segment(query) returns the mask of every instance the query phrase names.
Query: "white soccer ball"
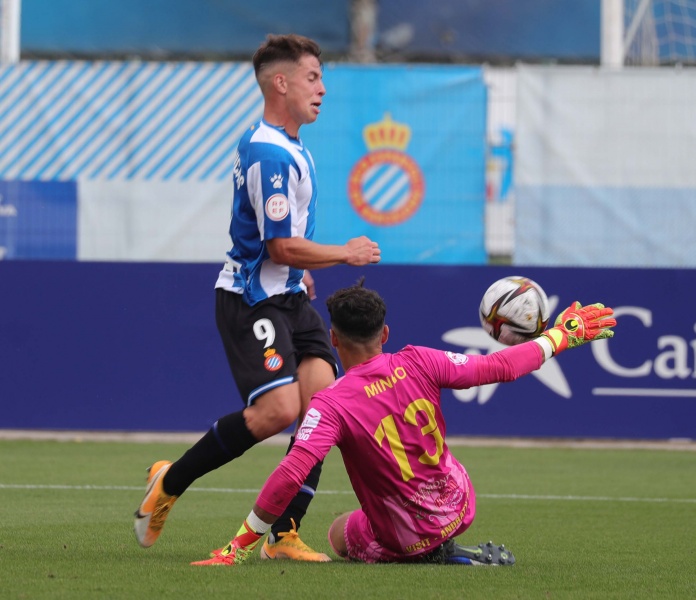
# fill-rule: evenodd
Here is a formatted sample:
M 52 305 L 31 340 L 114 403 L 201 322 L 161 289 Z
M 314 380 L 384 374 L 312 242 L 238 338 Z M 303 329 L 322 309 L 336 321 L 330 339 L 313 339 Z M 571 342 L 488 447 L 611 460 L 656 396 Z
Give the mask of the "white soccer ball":
M 549 303 L 543 288 L 530 279 L 522 276 L 510 276 L 501 279 L 492 284 L 485 293 L 481 301 L 479 313 L 482 326 L 491 337 L 506 345 L 514 345 L 525 342 L 538 336 L 545 330 L 550 318 Z

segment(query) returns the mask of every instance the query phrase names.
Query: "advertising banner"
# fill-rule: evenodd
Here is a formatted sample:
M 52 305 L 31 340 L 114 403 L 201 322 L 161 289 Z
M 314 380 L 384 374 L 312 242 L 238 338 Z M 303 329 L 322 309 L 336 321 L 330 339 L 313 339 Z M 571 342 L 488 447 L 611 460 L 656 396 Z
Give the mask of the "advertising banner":
M 312 152 L 317 166 L 320 202 L 316 242 L 331 243 L 364 234 L 379 242 L 386 263 L 483 264 L 486 259 L 483 230 L 485 195 L 486 129 L 486 92 L 481 68 L 429 66 L 361 66 L 337 65 L 327 67 L 324 77 L 328 91 L 318 123 L 302 130 L 303 138 Z
M 553 318 L 576 300 L 584 304 L 600 302 L 615 309 L 618 323 L 615 337 L 569 350 L 545 363 L 541 369 L 515 382 L 489 385 L 467 390 L 443 392 L 443 407 L 448 425 L 447 434 L 540 437 L 641 438 L 696 438 L 696 338 L 692 299 L 696 290 L 696 270 L 498 267 L 427 267 L 393 266 L 366 271 L 366 286 L 377 288 L 387 301 L 390 338 L 385 351 L 393 352 L 407 344 L 420 344 L 463 353 L 489 353 L 503 348 L 482 330 L 477 312 L 482 295 L 492 282 L 509 275 L 525 275 L 541 285 L 549 297 Z M 319 280 L 322 289 L 349 285 L 355 281 L 354 271 L 347 269 L 327 270 Z
M 0 69 L 0 183 L 0 252 L 6 258 L 192 262 L 221 260 L 227 250 L 234 150 L 243 132 L 263 116 L 263 102 L 250 63 L 62 62 L 36 61 Z M 481 68 L 453 66 L 363 66 L 326 64 L 324 78 L 328 92 L 316 123 L 302 127 L 300 135 L 314 157 L 319 183 L 318 243 L 341 243 L 364 234 L 381 243 L 386 263 L 482 264 L 485 260 L 483 217 L 485 199 L 486 91 Z M 40 215 L 70 247 L 73 253 L 35 242 L 46 230 Z M 57 181 L 71 185 L 72 203 L 67 203 Z M 30 192 L 41 187 L 41 203 Z
M 49 257 L 58 260 L 75 260 L 77 256 L 77 184 L 71 181 L 0 181 L 0 259 L 40 259 Z
M 576 300 L 584 304 L 602 302 L 615 309 L 618 323 L 615 338 L 569 350 L 543 364 L 541 369 L 514 382 L 442 393 L 448 435 L 646 439 L 696 438 L 696 342 L 692 300 L 696 286 L 694 270 L 581 269 L 380 265 L 362 268 L 337 267 L 315 272 L 318 296 L 315 304 L 326 319 L 325 300 L 335 289 L 351 285 L 361 276 L 387 300 L 390 338 L 383 350 L 394 353 L 407 344 L 424 345 L 459 353 L 486 354 L 502 348 L 479 327 L 478 307 L 482 295 L 492 282 L 509 274 L 531 277 L 547 291 L 554 316 Z M 55 261 L 36 270 L 23 261 L 0 262 L 0 333 L 1 395 L 0 428 L 186 431 L 205 431 L 216 419 L 243 406 L 232 380 L 215 325 L 213 285 L 221 264 L 84 263 Z
M 696 144 L 696 123 L 690 98 L 696 97 L 696 72 L 680 69 L 655 68 L 601 70 L 591 67 L 518 67 L 515 186 L 516 206 L 514 262 L 523 265 L 692 268 L 696 266 L 696 236 L 692 233 L 696 215 L 696 173 L 691 163 Z

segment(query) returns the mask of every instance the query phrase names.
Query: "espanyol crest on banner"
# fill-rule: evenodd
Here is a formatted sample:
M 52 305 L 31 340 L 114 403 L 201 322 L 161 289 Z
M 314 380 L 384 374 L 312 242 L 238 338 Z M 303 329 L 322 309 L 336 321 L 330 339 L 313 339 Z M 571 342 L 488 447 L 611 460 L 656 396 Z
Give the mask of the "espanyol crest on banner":
M 348 196 L 355 211 L 365 220 L 373 224 L 385 226 L 399 224 L 411 218 L 421 205 L 425 190 L 425 181 L 422 171 L 414 159 L 405 152 L 411 137 L 411 130 L 407 125 L 393 121 L 390 114 L 386 112 L 383 121 L 367 125 L 363 130 L 363 136 L 369 151 L 352 167 L 348 182 Z

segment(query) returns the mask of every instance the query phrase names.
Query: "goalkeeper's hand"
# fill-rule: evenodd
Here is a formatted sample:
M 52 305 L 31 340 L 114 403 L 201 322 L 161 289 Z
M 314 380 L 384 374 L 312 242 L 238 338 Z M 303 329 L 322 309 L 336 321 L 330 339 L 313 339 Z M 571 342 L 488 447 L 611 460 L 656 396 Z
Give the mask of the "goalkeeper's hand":
M 583 307 L 580 303 L 576 301 L 558 316 L 553 327 L 542 333 L 540 337 L 545 337 L 550 342 L 554 356 L 568 348 L 574 348 L 590 341 L 613 337 L 614 332 L 611 328 L 616 325 L 616 320 L 612 316 L 614 310 L 598 303 Z

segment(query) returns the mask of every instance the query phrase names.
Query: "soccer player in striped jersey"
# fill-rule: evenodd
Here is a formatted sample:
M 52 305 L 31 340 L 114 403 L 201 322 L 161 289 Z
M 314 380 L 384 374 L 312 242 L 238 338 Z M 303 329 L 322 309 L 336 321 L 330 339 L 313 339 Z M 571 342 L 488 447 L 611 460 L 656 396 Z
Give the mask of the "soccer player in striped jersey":
M 575 303 L 560 315 L 554 326 L 535 339 L 488 355 L 466 355 L 424 347 L 408 346 L 395 353 L 382 353 L 390 331 L 385 323 L 386 307 L 378 293 L 358 285 L 335 292 L 327 301 L 331 322 L 331 339 L 346 374 L 313 397 L 293 447 L 263 486 L 254 507 L 233 540 L 210 559 L 191 563 L 195 565 L 236 565 L 243 562 L 296 494 L 308 472 L 327 455 L 332 446 L 338 447 L 361 508 L 337 517 L 328 532 L 330 544 L 338 556 L 364 562 L 427 562 L 475 565 L 513 565 L 516 558 L 506 549 L 491 542 L 467 547 L 453 541 L 471 525 L 476 511 L 476 494 L 465 467 L 452 455 L 445 441 L 446 426 L 441 407 L 441 389 L 463 389 L 496 382 L 512 381 L 541 367 L 547 359 L 570 347 L 613 336 L 613 310 L 600 304 L 585 306 Z
M 175 501 L 196 479 L 236 458 L 257 443 L 283 431 L 304 415 L 311 396 L 333 382 L 338 371 L 324 322 L 309 301 L 315 297 L 313 280 L 308 270 L 343 264 L 359 266 L 380 262 L 379 244 L 364 236 L 348 240 L 345 244 L 331 245 L 314 243 L 317 203 L 317 183 L 313 158 L 299 136 L 300 126 L 316 121 L 325 95 L 319 46 L 311 39 L 292 35 L 270 35 L 253 56 L 253 66 L 264 100 L 263 120 L 251 126 L 239 142 L 234 164 L 232 213 L 229 232 L 233 244 L 216 284 L 216 320 L 234 379 L 245 406 L 217 420 L 209 431 L 177 461 L 160 460 L 150 467 L 145 497 L 135 516 L 135 531 L 138 542 L 145 548 L 154 544 Z M 292 502 L 273 527 L 264 547 L 264 557 L 327 562 L 328 556 L 313 550 L 303 543 L 296 532 L 318 485 L 322 465 L 320 460 L 308 472 Z

